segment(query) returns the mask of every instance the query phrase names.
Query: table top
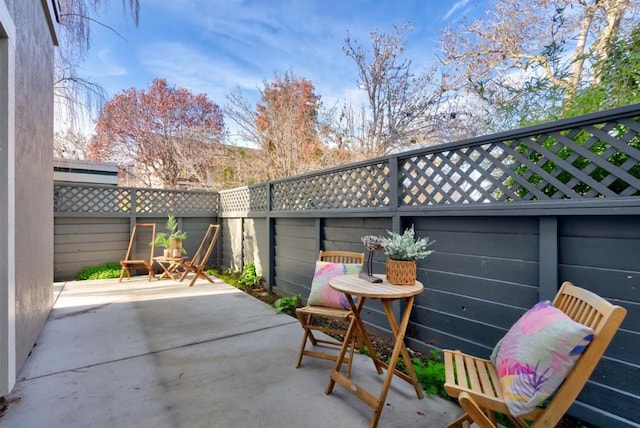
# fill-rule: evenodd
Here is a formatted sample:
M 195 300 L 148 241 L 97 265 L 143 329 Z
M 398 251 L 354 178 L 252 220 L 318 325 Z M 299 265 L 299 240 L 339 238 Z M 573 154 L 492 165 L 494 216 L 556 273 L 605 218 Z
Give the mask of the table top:
M 171 257 L 157 256 L 159 257 L 154 257 L 153 259 L 160 262 L 174 262 L 181 261 L 185 259 L 184 257 Z
M 416 281 L 414 285 L 393 285 L 388 282 L 385 275 L 376 274 L 376 276 L 382 279 L 382 283 L 372 283 L 360 278 L 356 275 L 341 275 L 334 277 L 329 280 L 330 287 L 338 291 L 349 294 L 353 296 L 362 296 L 368 298 L 392 299 L 403 298 L 417 295 L 423 292 L 423 283 Z

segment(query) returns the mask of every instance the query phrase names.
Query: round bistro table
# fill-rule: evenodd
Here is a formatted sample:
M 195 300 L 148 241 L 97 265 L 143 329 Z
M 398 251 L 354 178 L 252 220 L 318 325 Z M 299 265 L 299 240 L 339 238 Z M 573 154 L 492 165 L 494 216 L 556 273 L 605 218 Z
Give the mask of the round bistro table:
M 405 345 L 404 339 L 415 297 L 423 292 L 423 284 L 417 281 L 412 285 L 394 285 L 389 283 L 384 275 L 375 275 L 383 280 L 379 283 L 372 283 L 360 278 L 356 275 L 340 275 L 329 280 L 330 287 L 344 294 L 354 314 L 338 358 L 331 374 L 326 393 L 330 395 L 336 382 L 340 384 L 349 392 L 374 409 L 374 414 L 370 422 L 370 428 L 375 428 L 379 420 L 393 376 L 395 375 L 413 385 L 419 399 L 423 399 L 424 395 Z M 365 342 L 378 373 L 382 373 L 381 368 L 387 369 L 387 373 L 381 391 L 377 397 L 358 385 L 340 372 L 351 339 L 356 330 L 356 325 L 362 333 Z M 372 299 L 380 299 L 395 339 L 392 355 L 388 365 L 375 357 L 375 350 L 360 315 L 361 310 L 367 298 Z M 399 299 L 405 299 L 405 304 L 399 325 L 390 303 Z M 409 376 L 396 369 L 396 365 L 401 353 Z M 353 300 L 357 297 L 357 303 Z

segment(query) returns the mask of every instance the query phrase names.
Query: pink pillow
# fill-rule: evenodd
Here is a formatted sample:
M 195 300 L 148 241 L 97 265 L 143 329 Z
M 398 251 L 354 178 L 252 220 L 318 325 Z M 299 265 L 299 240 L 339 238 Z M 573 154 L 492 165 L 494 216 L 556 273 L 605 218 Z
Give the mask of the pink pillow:
M 334 263 L 330 262 L 316 261 L 316 266 L 308 302 L 309 305 L 348 309 L 349 305 L 344 294 L 332 289 L 329 285 L 329 280 L 338 275 L 356 275 L 362 270 L 362 264 L 356 263 Z
M 537 304 L 523 315 L 511 328 L 496 346 L 491 356 L 491 360 L 495 365 L 503 391 L 505 403 L 513 416 L 519 416 L 529 413 L 553 394 L 563 381 L 587 346 L 593 340 L 593 330 L 589 327 L 574 321 L 548 301 L 544 301 Z

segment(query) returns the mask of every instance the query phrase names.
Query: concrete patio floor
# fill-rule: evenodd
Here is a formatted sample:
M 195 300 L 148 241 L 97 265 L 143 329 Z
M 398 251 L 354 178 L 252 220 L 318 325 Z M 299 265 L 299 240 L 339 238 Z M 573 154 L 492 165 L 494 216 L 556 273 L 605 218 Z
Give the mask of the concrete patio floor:
M 303 329 L 293 317 L 276 314 L 273 308 L 219 280 L 212 284 L 200 279 L 193 287 L 167 280 L 147 281 L 145 276 L 119 282 L 113 280 L 55 283 L 56 303 L 31 355 L 22 369 L 13 392 L 5 398 L 10 404 L 0 422 L 0 427 L 155 427 L 367 427 L 374 411 L 337 385 L 331 395 L 324 394 L 333 363 L 306 357 L 301 368 L 294 368 Z M 394 379 L 378 427 L 442 427 L 462 412 L 457 405 L 437 397 L 417 398 L 411 385 L 399 379 Z M 367 358 L 358 354 L 352 373 L 352 378 L 377 395 L 383 381 Z

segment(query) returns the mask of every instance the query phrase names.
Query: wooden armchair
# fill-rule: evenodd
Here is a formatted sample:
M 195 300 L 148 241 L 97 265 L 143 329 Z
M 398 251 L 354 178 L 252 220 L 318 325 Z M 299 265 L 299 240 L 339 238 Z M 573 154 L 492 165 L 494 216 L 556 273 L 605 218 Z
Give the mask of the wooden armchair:
M 150 224 L 136 223 L 131 234 L 127 251 L 124 259 L 120 261 L 121 269 L 121 273 L 118 281 L 121 282 L 126 271 L 128 279 L 131 277 L 131 270 L 144 269 L 148 271 L 149 281 L 154 277 L 153 267 L 154 242 L 155 238 L 155 224 Z
M 221 226 L 217 224 L 210 224 L 205 234 L 201 243 L 193 257 L 189 260 L 181 263 L 180 265 L 184 270 L 179 281 L 183 281 L 186 277 L 188 273 L 193 272 L 194 275 L 190 282 L 189 287 L 193 286 L 196 280 L 201 277 L 212 283 L 214 282 L 204 270 L 207 262 L 214 248 L 220 233 Z
M 334 349 L 342 347 L 343 342 L 337 339 L 320 337 L 313 334 L 314 330 L 329 335 L 338 335 L 345 336 L 348 325 L 352 318 L 352 311 L 348 309 L 342 309 L 322 306 L 308 305 L 304 307 L 296 309 L 296 315 L 304 330 L 304 334 L 299 353 L 296 368 L 300 367 L 303 356 L 307 356 L 317 358 L 336 361 L 338 356 L 335 352 L 331 354 L 317 350 L 306 349 L 307 340 L 314 346 L 323 345 Z M 364 253 L 340 251 L 320 251 L 318 261 L 338 263 L 357 263 L 362 264 L 364 260 Z M 364 351 L 362 342 L 357 339 L 358 335 L 354 335 L 354 339 L 350 346 L 350 354 L 346 360 L 348 365 L 347 375 L 351 374 L 352 358 L 357 343 L 362 354 Z M 327 319 L 340 321 L 338 326 L 325 323 Z
M 505 402 L 505 397 L 496 368 L 491 361 L 467 355 L 459 351 L 444 350 L 444 357 L 446 381 L 445 388 L 450 396 L 457 398 L 465 413 L 460 417 L 448 425 L 448 427 L 466 427 L 475 422 L 479 428 L 497 427 L 494 412 L 504 413 L 516 426 L 524 428 L 554 427 L 574 401 L 586 383 L 626 315 L 626 310 L 607 301 L 594 293 L 565 282 L 554 299 L 553 305 L 569 316 L 572 320 L 592 328 L 594 332 L 593 339 L 579 358 L 545 407 L 536 407 L 532 412 L 516 417 L 511 414 Z

